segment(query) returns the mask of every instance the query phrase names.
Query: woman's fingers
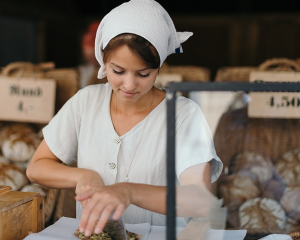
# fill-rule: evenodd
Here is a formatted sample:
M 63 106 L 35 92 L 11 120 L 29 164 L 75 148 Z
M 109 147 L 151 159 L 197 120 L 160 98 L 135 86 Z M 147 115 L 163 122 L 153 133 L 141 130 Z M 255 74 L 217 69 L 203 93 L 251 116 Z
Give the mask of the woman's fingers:
M 112 213 L 114 210 L 114 206 L 110 204 L 105 207 L 105 208 L 102 212 L 99 220 L 97 224 L 95 229 L 95 233 L 100 233 L 103 229 L 104 228 L 106 223 L 110 217 Z
M 119 204 L 113 214 L 112 219 L 114 220 L 118 220 L 122 215 L 126 208 L 127 207 L 123 204 Z
M 97 193 L 90 199 L 90 200 L 84 209 L 81 216 L 80 225 L 80 231 L 85 233 L 86 236 L 89 236 L 92 232 L 93 231 L 97 221 L 98 221 L 99 217 L 105 206 L 105 203 L 101 201 L 101 197 L 100 199 L 94 196 L 98 196 L 101 194 Z
M 85 208 L 89 201 L 89 199 L 85 199 L 87 200 L 80 201 L 82 208 Z
M 107 221 L 111 215 L 114 220 L 119 219 L 127 207 L 130 203 L 130 198 L 124 193 L 124 189 L 121 187 L 114 185 L 115 186 L 106 187 L 96 190 L 88 190 L 76 197 L 76 200 L 86 203 L 81 216 L 80 225 L 80 232 L 84 232 L 86 236 L 90 236 L 93 231 L 96 233 L 100 233 L 103 229 Z
M 78 201 L 82 201 L 92 197 L 95 192 L 95 190 L 91 188 L 92 189 L 89 189 L 76 196 L 75 197 L 76 200 Z

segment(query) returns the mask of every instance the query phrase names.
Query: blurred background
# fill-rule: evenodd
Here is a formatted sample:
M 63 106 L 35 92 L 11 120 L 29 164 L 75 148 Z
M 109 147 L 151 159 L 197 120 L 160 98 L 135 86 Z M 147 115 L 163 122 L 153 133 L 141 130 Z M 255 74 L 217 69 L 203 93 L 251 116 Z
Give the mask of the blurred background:
M 300 57 L 300 10 L 295 1 L 277 1 L 237 0 L 224 1 L 218 0 L 202 1 L 188 0 L 182 1 L 172 0 L 157 0 L 167 10 L 173 19 L 178 31 L 193 31 L 194 35 L 188 42 L 183 45 L 184 53 L 180 55 L 172 55 L 166 60 L 171 65 L 194 65 L 208 67 L 211 72 L 211 79 L 214 79 L 217 69 L 223 66 L 257 66 L 265 60 L 274 57 L 284 57 L 294 59 Z M 89 0 L 82 1 L 76 0 L 54 0 L 50 1 L 30 0 L 0 0 L 0 68 L 13 61 L 29 61 L 33 63 L 53 61 L 57 68 L 74 67 L 84 63 L 84 58 L 82 52 L 82 37 L 89 24 L 94 21 L 100 21 L 103 16 L 113 8 L 124 2 L 120 0 L 99 0 L 95 1 Z

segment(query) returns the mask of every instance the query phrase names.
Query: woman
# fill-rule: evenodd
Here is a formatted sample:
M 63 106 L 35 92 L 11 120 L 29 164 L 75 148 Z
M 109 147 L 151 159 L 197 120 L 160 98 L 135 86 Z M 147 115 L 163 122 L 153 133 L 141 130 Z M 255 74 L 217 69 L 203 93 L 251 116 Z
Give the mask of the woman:
M 52 188 L 69 188 L 76 187 L 77 215 L 80 219 L 80 231 L 89 236 L 92 232 L 99 233 L 110 216 L 117 220 L 122 214 L 126 223 L 137 223 L 148 222 L 153 225 L 165 225 L 166 203 L 166 108 L 165 92 L 153 86 L 160 67 L 168 55 L 182 51 L 181 44 L 193 34 L 188 32 L 180 33 L 176 32 L 173 22 L 166 11 L 154 0 L 131 0 L 114 9 L 103 18 L 98 28 L 95 43 L 95 54 L 100 66 L 98 78 L 107 77 L 109 83 L 89 86 L 81 90 L 65 104 L 59 112 L 43 130 L 44 140 L 35 153 L 27 170 L 27 174 L 30 180 Z M 178 97 L 176 104 L 177 109 L 176 122 L 177 145 L 176 156 L 176 170 L 178 183 L 177 192 L 177 216 L 200 217 L 206 215 L 209 210 L 210 182 L 217 179 L 222 169 L 222 164 L 215 151 L 210 130 L 200 109 L 194 102 L 183 97 Z M 66 166 L 77 161 L 78 169 Z M 185 225 L 184 218 L 180 217 L 177 225 Z

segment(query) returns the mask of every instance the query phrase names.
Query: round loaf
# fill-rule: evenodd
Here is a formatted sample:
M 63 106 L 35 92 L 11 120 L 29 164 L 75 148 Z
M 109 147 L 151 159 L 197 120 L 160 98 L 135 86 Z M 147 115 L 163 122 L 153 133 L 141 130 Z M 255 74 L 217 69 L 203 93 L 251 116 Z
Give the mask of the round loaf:
M 36 149 L 41 140 L 31 127 L 25 124 L 11 124 L 3 128 L 0 134 L 0 139 L 2 152 L 4 157 L 12 161 L 17 163 L 21 162 L 23 163 L 30 160 Z
M 26 185 L 19 191 L 26 192 L 36 192 L 40 193 L 41 196 L 46 197 L 47 193 L 46 189 L 40 185 L 35 183 L 31 183 Z
M 224 201 L 224 205 L 231 211 L 237 210 L 241 204 L 245 202 L 247 200 L 259 196 L 260 192 L 260 190 L 256 183 L 250 178 L 248 177 L 240 176 L 232 174 L 224 177 L 222 179 L 220 186 L 219 185 L 220 196 Z
M 288 187 L 284 192 L 283 196 L 280 201 L 281 204 L 285 211 L 287 215 L 291 220 L 298 221 L 300 220 L 300 187 Z
M 262 197 L 265 198 L 269 198 L 275 200 L 279 202 L 282 197 L 286 187 L 286 185 L 281 179 L 277 179 L 275 177 L 266 182 L 266 183 L 263 188 L 262 193 Z
M 2 163 L 6 163 L 7 164 L 11 163 L 9 159 L 5 158 L 4 156 L 0 154 L 0 165 Z
M 252 152 L 247 151 L 239 154 L 233 159 L 233 163 L 231 167 L 232 172 L 237 174 L 241 176 L 250 177 L 252 180 L 257 181 L 263 186 L 264 185 L 273 177 L 274 167 L 272 163 L 270 158 L 262 156 L 263 155 Z
M 2 147 L 3 142 L 8 139 L 8 137 L 15 134 L 22 135 L 26 135 L 30 133 L 34 133 L 35 132 L 33 128 L 27 124 L 19 123 L 15 123 L 17 124 L 9 124 L 0 129 L 0 147 Z
M 272 199 L 265 198 L 261 198 L 256 198 L 248 200 L 240 206 L 239 211 L 240 228 L 246 229 L 250 232 L 259 232 L 263 231 L 272 232 L 280 230 L 284 230 L 286 225 L 286 215 L 284 210 L 280 204 L 276 201 Z
M 300 150 L 296 149 L 285 153 L 278 159 L 277 160 L 275 164 L 275 169 L 277 174 L 287 185 L 288 186 L 296 186 L 300 185 Z
M 28 183 L 28 179 L 26 176 L 25 171 L 21 168 L 13 164 L 7 164 L 3 163 L 1 164 L 0 165 L 0 185 L 9 186 L 11 186 L 13 191 L 17 191 L 19 190 Z

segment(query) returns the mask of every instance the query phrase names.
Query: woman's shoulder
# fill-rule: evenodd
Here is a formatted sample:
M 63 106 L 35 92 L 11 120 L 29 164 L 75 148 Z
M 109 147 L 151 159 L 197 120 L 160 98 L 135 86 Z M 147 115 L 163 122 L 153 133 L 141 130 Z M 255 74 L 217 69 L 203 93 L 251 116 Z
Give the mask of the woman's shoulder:
M 199 108 L 199 105 L 195 103 L 196 102 L 186 97 L 181 95 L 177 95 L 176 98 L 176 105 L 177 109 L 179 109 L 183 107 L 190 108 Z M 165 94 L 163 94 L 165 97 L 166 93 L 166 89 L 164 88 L 163 88 L 158 89 Z
M 99 83 L 101 84 L 97 84 L 89 85 L 79 90 L 83 94 L 87 94 L 95 92 L 104 92 L 108 91 L 107 92 L 111 90 L 111 88 L 109 84 L 110 83 Z
M 193 100 L 183 96 L 178 95 L 180 96 L 177 96 L 176 102 L 177 108 L 178 110 L 187 109 L 185 110 L 192 109 L 199 109 L 200 111 L 200 108 L 198 104 L 194 101 Z
M 111 88 L 109 84 L 110 83 L 100 83 L 102 84 L 97 84 L 89 85 L 83 88 L 78 91 L 79 98 L 84 99 L 86 98 L 91 99 L 98 99 L 96 98 L 107 96 L 107 94 L 111 93 Z

